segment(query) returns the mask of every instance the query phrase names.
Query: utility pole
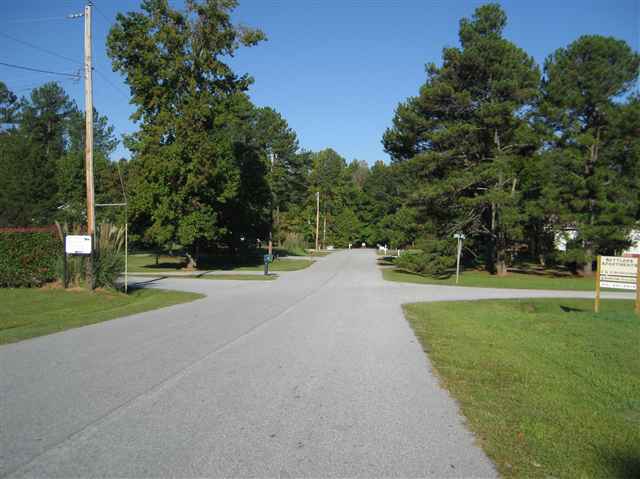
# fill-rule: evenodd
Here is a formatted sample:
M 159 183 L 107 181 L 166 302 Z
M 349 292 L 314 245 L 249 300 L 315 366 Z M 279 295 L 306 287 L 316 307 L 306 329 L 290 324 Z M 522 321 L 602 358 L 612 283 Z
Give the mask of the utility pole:
M 272 193 L 270 209 L 270 219 L 269 234 L 268 251 L 268 255 L 272 257 L 273 245 L 272 237 L 273 225 L 274 221 L 273 220 L 273 189 Z M 271 167 L 271 178 L 273 178 L 273 171 L 275 156 L 271 148 L 269 152 Z
M 319 214 L 320 196 L 320 192 L 318 191 L 316 195 L 317 202 L 316 215 L 316 224 L 315 245 L 315 249 L 317 253 L 319 250 Z
M 93 267 L 95 247 L 95 218 L 93 160 L 93 103 L 92 80 L 92 44 L 91 21 L 91 4 L 87 4 L 84 10 L 84 54 L 85 80 L 84 84 L 85 96 L 85 162 L 86 184 L 87 206 L 87 228 L 88 234 L 91 238 L 91 254 L 87 257 L 86 270 L 86 278 L 88 289 L 93 290 L 95 286 L 95 281 Z
M 326 249 L 326 208 L 324 213 L 323 228 L 323 242 L 322 240 L 323 249 Z

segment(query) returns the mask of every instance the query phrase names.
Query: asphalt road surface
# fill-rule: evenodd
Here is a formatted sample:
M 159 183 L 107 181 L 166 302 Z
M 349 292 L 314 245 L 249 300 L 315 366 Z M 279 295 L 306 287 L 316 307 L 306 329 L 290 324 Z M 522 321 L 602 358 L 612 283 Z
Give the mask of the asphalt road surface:
M 455 402 L 439 386 L 426 357 L 403 316 L 400 304 L 416 301 L 536 296 L 585 296 L 589 294 L 408 285 L 383 281 L 372 251 L 353 250 L 333 253 L 306 270 L 284 274 L 275 282 L 163 279 L 147 286 L 203 292 L 205 299 L 0 347 L 0 476 L 21 477 L 169 476 L 188 477 L 496 477 L 496 471 L 466 427 Z

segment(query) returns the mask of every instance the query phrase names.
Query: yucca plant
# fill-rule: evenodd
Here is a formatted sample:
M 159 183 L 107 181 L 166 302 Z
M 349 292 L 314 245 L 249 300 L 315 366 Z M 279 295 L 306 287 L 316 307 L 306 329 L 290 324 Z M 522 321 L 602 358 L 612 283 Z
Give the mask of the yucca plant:
M 124 246 L 125 228 L 108 223 L 103 223 L 96 226 L 96 241 L 93 266 L 96 287 L 114 287 L 117 279 L 124 268 L 123 250 Z M 67 257 L 67 272 L 70 286 L 80 287 L 86 276 L 86 257 L 76 255 Z M 61 239 L 66 235 L 80 235 L 87 233 L 82 225 L 70 225 L 66 223 L 56 223 Z M 58 277 L 63 278 L 63 266 L 61 262 L 58 267 Z
M 96 239 L 96 252 L 94 264 L 94 271 L 96 286 L 101 287 L 114 287 L 117 279 L 124 268 L 124 259 L 123 254 L 125 234 L 125 228 L 108 223 L 103 223 L 97 226 Z

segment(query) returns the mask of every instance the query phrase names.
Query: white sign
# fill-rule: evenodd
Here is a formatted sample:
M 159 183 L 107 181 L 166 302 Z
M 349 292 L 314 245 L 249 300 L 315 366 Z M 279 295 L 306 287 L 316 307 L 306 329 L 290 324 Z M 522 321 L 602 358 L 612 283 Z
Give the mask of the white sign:
M 91 236 L 87 235 L 69 235 L 65 237 L 65 252 L 68 254 L 91 254 Z
M 612 282 L 606 281 L 601 281 L 600 283 L 600 287 L 603 288 L 624 289 L 625 290 L 636 290 L 636 284 L 634 283 Z
M 615 275 L 635 278 L 637 275 L 637 258 L 631 257 L 625 257 L 601 256 L 600 275 Z
M 600 287 L 629 290 L 636 290 L 636 286 L 638 273 L 638 259 L 631 257 L 622 257 L 602 256 L 600 260 L 600 268 L 599 275 Z

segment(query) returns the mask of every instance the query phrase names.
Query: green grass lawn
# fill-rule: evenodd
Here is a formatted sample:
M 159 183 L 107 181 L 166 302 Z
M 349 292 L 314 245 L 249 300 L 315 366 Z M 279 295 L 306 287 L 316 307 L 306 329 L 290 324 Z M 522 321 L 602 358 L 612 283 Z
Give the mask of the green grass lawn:
M 197 276 L 198 279 L 213 280 L 225 280 L 248 281 L 272 281 L 277 280 L 278 276 L 274 274 L 265 275 L 239 274 L 209 274 L 207 275 Z M 186 278 L 194 278 L 191 276 L 186 276 Z
M 482 446 L 504 477 L 577 478 L 640 478 L 640 318 L 634 314 L 632 301 L 604 300 L 600 314 L 592 314 L 593 300 L 537 300 L 514 300 L 425 303 L 405 305 L 405 314 L 433 364 L 443 384 L 458 401 L 471 429 L 475 432 Z
M 533 289 L 564 290 L 576 290 L 593 291 L 595 287 L 594 278 L 565 275 L 539 274 L 510 272 L 507 276 L 499 277 L 483 271 L 470 270 L 462 272 L 458 286 L 498 288 Z M 421 284 L 448 285 L 455 285 L 455 274 L 441 279 L 395 269 L 384 269 L 382 273 L 385 280 Z
M 269 264 L 269 271 L 277 272 L 286 271 L 296 271 L 304 269 L 312 265 L 315 261 L 304 259 L 289 259 L 285 258 L 283 259 L 279 259 Z M 233 271 L 261 271 L 264 269 L 264 265 L 257 265 L 255 266 L 247 266 L 234 268 Z
M 158 256 L 156 265 L 156 256 L 151 254 L 137 254 L 129 257 L 128 262 L 129 272 L 136 273 L 155 273 L 174 272 L 181 271 L 186 263 L 185 258 L 178 256 Z M 245 259 L 234 261 L 230 261 L 225 258 L 218 258 L 202 261 L 199 265 L 199 270 L 251 271 L 262 271 L 264 267 L 262 262 L 262 258 L 254 257 L 256 258 Z M 290 259 L 285 258 L 277 260 L 270 265 L 270 271 L 297 271 L 308 267 L 315 261 L 303 259 Z
M 194 293 L 148 289 L 133 290 L 128 295 L 111 291 L 98 291 L 91 293 L 84 291 L 53 289 L 25 289 L 0 289 L 0 344 L 15 342 L 30 338 L 133 314 L 191 301 L 204 297 L 203 295 Z

